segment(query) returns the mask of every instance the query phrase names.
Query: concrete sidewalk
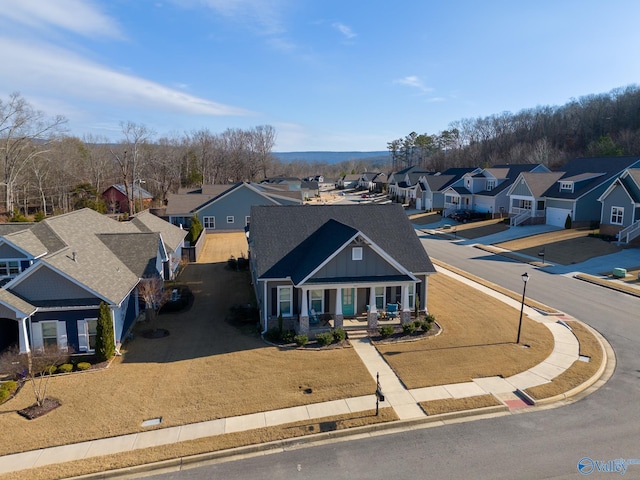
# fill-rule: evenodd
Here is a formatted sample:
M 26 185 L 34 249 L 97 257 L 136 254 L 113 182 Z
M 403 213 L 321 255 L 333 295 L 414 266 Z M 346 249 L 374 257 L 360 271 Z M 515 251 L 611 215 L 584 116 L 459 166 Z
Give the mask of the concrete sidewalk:
M 546 316 L 526 306 L 524 311 L 531 319 L 543 323 L 554 336 L 554 349 L 550 356 L 537 366 L 508 378 L 494 377 L 474 379 L 470 382 L 407 390 L 368 338 L 351 340 L 353 347 L 374 379 L 378 374 L 385 399 L 380 406 L 393 408 L 400 420 L 427 418 L 418 402 L 449 398 L 462 398 L 486 394 L 492 394 L 511 410 L 528 406 L 517 393 L 521 390 L 548 382 L 571 366 L 578 357 L 579 346 L 576 338 L 568 327 L 558 321 L 558 316 Z M 361 412 L 375 408 L 375 395 L 371 395 L 313 404 L 216 420 L 67 445 L 8 455 L 0 458 L 0 473 L 3 473 L 156 446 L 253 429 L 321 418 L 333 415 Z M 447 270 L 438 267 L 439 272 L 453 277 L 503 301 L 517 309 L 521 303 Z

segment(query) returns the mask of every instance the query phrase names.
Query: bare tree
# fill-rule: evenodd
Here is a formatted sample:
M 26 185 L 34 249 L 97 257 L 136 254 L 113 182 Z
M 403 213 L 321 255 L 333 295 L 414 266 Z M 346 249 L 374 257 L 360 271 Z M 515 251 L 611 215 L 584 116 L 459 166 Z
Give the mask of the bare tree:
M 162 306 L 168 302 L 171 297 L 171 292 L 164 289 L 164 282 L 162 278 L 157 275 L 142 278 L 138 285 L 138 295 L 145 301 L 146 307 L 146 318 L 149 322 L 153 322 L 156 318 L 158 313 Z
M 12 374 L 17 378 L 22 378 L 31 385 L 34 394 L 36 405 L 42 407 L 47 399 L 47 390 L 51 376 L 56 370 L 56 366 L 67 362 L 71 352 L 67 349 L 61 349 L 53 345 L 46 345 L 41 348 L 27 354 L 20 354 L 18 347 L 12 347 L 5 351 L 0 358 L 0 370 Z
M 31 162 L 36 158 L 46 152 L 49 142 L 60 133 L 67 120 L 62 116 L 56 116 L 48 119 L 43 112 L 35 110 L 19 93 L 12 93 L 7 103 L 0 101 L 0 153 L 2 157 L 3 176 L 5 191 L 5 205 L 8 212 L 12 212 L 14 205 L 14 193 L 19 177 Z

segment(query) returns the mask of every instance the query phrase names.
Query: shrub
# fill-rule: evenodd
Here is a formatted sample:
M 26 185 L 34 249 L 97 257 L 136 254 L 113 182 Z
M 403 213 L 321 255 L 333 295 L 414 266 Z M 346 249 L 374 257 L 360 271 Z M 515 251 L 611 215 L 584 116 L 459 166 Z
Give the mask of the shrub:
M 566 218 L 564 228 L 567 229 L 571 229 L 572 225 L 572 219 L 570 214 L 568 214 Z
M 281 330 L 278 328 L 272 327 L 274 328 L 270 328 L 265 334 L 265 337 L 268 341 L 275 342 L 279 341 L 281 336 Z
M 292 343 L 294 340 L 295 336 L 295 332 L 291 330 L 288 330 L 281 333 L 281 340 L 285 343 Z
M 394 333 L 395 329 L 392 325 L 384 325 L 380 327 L 379 331 L 380 335 L 384 338 L 386 338 L 390 336 Z
M 185 239 L 191 243 L 195 243 L 198 239 L 200 235 L 203 230 L 203 227 L 197 215 L 195 214 L 191 217 L 191 222 L 188 234 Z
M 344 341 L 346 339 L 347 335 L 345 330 L 341 328 L 338 328 L 333 330 L 333 335 L 334 341 L 339 343 L 340 342 Z
M 73 365 L 69 363 L 65 363 L 57 367 L 57 373 L 69 373 L 73 371 Z
M 109 360 L 115 353 L 115 347 L 114 332 L 110 308 L 106 303 L 101 302 L 100 306 L 96 330 L 96 338 L 95 355 L 98 362 Z
M 402 326 L 403 332 L 410 335 L 414 333 L 416 330 L 416 326 L 414 322 L 407 322 L 409 323 L 404 323 Z
M 333 341 L 334 337 L 332 332 L 322 332 L 324 333 L 319 333 L 316 335 L 316 339 L 318 343 L 322 346 L 327 346 L 334 342 Z
M 307 344 L 308 342 L 308 336 L 305 334 L 299 334 L 294 337 L 294 342 L 295 342 L 297 346 L 303 346 Z
M 427 314 L 424 318 L 424 321 L 428 322 L 430 324 L 434 323 L 436 320 L 435 316 L 431 314 Z
M 427 321 L 423 321 L 421 322 L 420 323 L 420 329 L 424 332 L 428 332 L 431 328 L 432 327 L 432 323 Z
M 54 365 L 49 365 L 44 368 L 42 372 L 42 375 L 51 375 L 57 372 L 57 367 Z
M 5 390 L 9 392 L 10 393 L 16 390 L 18 385 L 19 384 L 15 381 L 11 380 L 1 383 L 0 384 L 0 391 Z
M 0 389 L 0 403 L 2 403 L 8 399 L 10 397 L 11 393 L 10 391 L 2 389 Z
M 91 368 L 91 364 L 88 362 L 80 362 L 76 365 L 76 369 L 79 371 L 83 371 L 87 370 Z

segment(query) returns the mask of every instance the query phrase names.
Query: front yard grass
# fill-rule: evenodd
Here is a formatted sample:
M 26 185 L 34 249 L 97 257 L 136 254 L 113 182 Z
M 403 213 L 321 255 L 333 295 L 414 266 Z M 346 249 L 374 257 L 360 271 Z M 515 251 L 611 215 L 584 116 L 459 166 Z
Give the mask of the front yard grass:
M 470 397 L 460 398 L 451 398 L 443 399 L 421 402 L 420 405 L 427 415 L 434 415 L 468 410 L 487 407 L 504 405 L 497 398 L 490 394 L 489 394 Z
M 529 349 L 515 343 L 520 312 L 499 301 L 442 274 L 429 277 L 428 311 L 433 314 L 444 331 L 441 335 L 417 342 L 376 346 L 408 389 L 471 381 L 475 377 L 499 376 L 508 377 L 539 364 L 551 353 L 554 344 L 552 335 L 544 325 L 523 317 L 521 343 L 529 345 Z

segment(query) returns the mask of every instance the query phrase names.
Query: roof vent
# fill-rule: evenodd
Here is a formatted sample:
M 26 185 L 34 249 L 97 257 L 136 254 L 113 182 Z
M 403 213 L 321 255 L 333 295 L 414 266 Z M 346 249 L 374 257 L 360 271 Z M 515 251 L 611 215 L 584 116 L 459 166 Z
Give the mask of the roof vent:
M 75 262 L 77 262 L 77 254 L 74 250 L 72 253 L 72 260 Z

